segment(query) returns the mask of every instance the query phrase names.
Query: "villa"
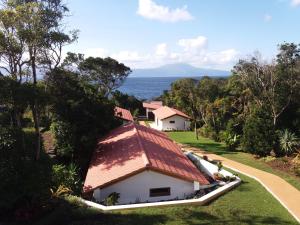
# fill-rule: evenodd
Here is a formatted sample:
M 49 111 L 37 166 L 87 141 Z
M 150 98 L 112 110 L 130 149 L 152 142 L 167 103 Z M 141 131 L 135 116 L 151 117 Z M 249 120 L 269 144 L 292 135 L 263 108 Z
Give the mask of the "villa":
M 163 102 L 161 101 L 151 101 L 149 102 L 143 102 L 143 108 L 145 108 L 146 114 L 147 119 L 152 120 L 154 120 L 154 116 L 153 111 L 163 106 Z
M 88 198 L 93 198 L 98 202 L 102 202 L 113 192 L 119 193 L 120 196 L 117 204 L 124 204 L 144 202 L 153 202 L 165 200 L 182 199 L 194 194 L 197 190 L 208 188 L 211 182 L 207 176 L 201 172 L 196 167 L 181 150 L 179 146 L 175 143 L 165 134 L 159 131 L 143 126 L 132 123 L 128 123 L 117 128 L 110 132 L 107 136 L 100 140 L 94 152 L 87 174 L 84 185 L 84 195 Z
M 178 130 L 189 130 L 190 128 L 190 117 L 184 113 L 176 109 L 165 106 L 164 106 L 157 109 L 152 112 L 153 113 L 155 118 L 153 123 L 150 124 L 151 127 L 157 130 L 163 131 Z

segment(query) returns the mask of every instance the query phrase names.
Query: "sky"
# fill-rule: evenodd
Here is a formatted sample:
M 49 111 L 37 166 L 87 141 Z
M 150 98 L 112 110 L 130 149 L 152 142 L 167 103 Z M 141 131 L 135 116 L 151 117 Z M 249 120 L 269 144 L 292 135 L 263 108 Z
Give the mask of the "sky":
M 239 59 L 248 57 L 258 50 L 266 60 L 271 60 L 276 56 L 279 44 L 285 42 L 300 43 L 300 0 L 161 0 L 67 0 L 67 4 L 70 10 L 70 16 L 66 17 L 65 26 L 67 30 L 76 29 L 80 30 L 78 42 L 66 47 L 64 51 L 82 53 L 86 56 L 101 57 L 111 57 L 133 68 L 152 68 L 167 64 L 180 63 L 187 63 L 196 67 L 217 69 L 230 70 Z

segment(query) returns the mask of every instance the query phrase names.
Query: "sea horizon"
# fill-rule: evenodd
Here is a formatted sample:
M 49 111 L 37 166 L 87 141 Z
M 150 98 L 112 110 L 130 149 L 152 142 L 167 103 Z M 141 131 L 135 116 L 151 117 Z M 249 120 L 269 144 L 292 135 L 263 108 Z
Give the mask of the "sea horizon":
M 156 98 L 162 95 L 165 89 L 166 90 L 170 90 L 171 86 L 172 83 L 177 80 L 185 78 L 201 79 L 204 76 L 193 76 L 189 77 L 183 76 L 161 77 L 154 77 L 156 76 L 150 77 L 131 77 L 129 76 L 118 90 L 129 95 L 132 95 L 141 100 L 152 100 L 150 99 Z M 224 76 L 209 76 L 215 78 L 222 77 L 227 78 Z

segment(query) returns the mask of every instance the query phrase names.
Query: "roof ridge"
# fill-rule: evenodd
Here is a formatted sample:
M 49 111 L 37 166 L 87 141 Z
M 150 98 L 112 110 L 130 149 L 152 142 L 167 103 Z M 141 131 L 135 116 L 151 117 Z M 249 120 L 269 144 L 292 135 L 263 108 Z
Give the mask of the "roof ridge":
M 145 148 L 144 147 L 141 141 L 141 138 L 139 132 L 137 128 L 137 126 L 134 122 L 133 125 L 133 126 L 137 136 L 137 138 L 139 145 L 144 153 L 143 156 L 144 161 L 145 163 L 145 167 L 149 167 L 150 165 L 150 161 Z

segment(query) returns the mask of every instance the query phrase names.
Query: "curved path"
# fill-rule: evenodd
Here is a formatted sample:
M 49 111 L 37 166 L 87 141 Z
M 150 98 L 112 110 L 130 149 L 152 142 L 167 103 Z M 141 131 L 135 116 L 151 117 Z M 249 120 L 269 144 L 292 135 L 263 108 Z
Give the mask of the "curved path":
M 209 160 L 216 160 L 221 161 L 224 166 L 235 171 L 246 175 L 256 180 L 264 186 L 294 217 L 300 224 L 300 193 L 297 189 L 281 178 L 273 174 L 268 173 L 240 163 L 223 157 L 197 148 L 183 146 L 183 150 L 191 151 L 200 156 L 206 155 Z

